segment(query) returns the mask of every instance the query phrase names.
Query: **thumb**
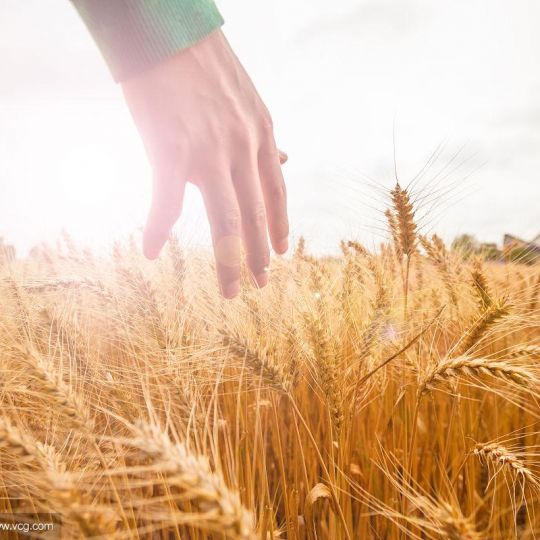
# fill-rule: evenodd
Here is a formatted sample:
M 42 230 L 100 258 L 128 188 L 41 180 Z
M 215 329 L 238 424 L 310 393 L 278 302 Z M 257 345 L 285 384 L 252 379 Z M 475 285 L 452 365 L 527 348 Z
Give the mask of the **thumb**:
M 185 189 L 185 182 L 172 173 L 155 173 L 154 177 L 152 201 L 145 228 L 143 234 L 143 253 L 147 258 L 152 260 L 157 258 L 170 235 L 172 228 L 180 216 L 182 207 Z

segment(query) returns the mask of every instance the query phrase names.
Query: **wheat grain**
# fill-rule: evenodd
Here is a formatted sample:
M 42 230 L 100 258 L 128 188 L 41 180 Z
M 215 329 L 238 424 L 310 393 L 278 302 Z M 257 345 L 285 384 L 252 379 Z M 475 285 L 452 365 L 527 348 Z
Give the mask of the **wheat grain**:
M 26 435 L 22 433 L 14 427 L 8 419 L 0 417 L 0 450 L 6 451 L 21 460 L 32 460 L 36 458 L 35 446 L 34 442 Z

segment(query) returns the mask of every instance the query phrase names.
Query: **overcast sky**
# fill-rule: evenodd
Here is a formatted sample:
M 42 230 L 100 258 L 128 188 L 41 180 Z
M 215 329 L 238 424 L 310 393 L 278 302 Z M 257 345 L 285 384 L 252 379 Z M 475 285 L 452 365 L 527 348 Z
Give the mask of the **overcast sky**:
M 284 172 L 289 189 L 291 226 L 294 236 L 305 235 L 310 246 L 319 251 L 333 250 L 341 237 L 356 237 L 372 246 L 381 240 L 381 213 L 384 203 L 383 189 L 395 183 L 393 130 L 395 134 L 397 174 L 402 184 L 408 184 L 439 144 L 443 146 L 437 161 L 415 185 L 427 219 L 421 220 L 426 231 L 436 229 L 448 239 L 467 231 L 484 240 L 500 242 L 505 231 L 526 238 L 540 233 L 540 3 L 536 0 L 323 0 L 220 0 L 218 4 L 227 22 L 224 29 L 273 114 L 278 144 L 291 156 Z M 144 221 L 150 192 L 150 173 L 139 139 L 123 101 L 92 41 L 68 0 L 0 0 L 0 234 L 24 250 L 40 241 L 54 242 L 63 227 L 82 242 L 101 247 L 140 228 Z M 177 230 L 187 243 L 205 242 L 204 213 L 197 193 L 189 192 L 185 214 Z

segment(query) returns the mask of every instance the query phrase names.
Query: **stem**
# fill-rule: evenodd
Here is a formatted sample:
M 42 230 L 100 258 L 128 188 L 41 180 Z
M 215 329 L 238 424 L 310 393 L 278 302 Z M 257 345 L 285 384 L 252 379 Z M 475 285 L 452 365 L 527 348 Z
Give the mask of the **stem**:
M 404 287 L 404 312 L 403 316 L 405 322 L 407 315 L 408 294 L 409 284 L 410 265 L 411 259 L 410 255 L 407 255 L 406 264 L 406 268 L 403 289 Z
M 412 476 L 413 456 L 412 458 L 415 443 L 416 439 L 417 427 L 417 423 L 419 411 L 420 401 L 421 397 L 418 397 L 416 401 L 414 414 L 413 418 L 412 433 L 410 442 L 409 446 L 408 459 L 407 470 L 409 476 Z
M 437 313 L 433 319 L 427 324 L 425 328 L 420 331 L 417 335 L 402 348 L 398 351 L 392 355 L 366 375 L 358 382 L 358 385 L 362 384 L 365 382 L 377 372 L 408 349 L 411 346 L 429 329 L 439 317 L 445 308 L 447 306 L 443 306 Z
M 327 467 L 326 466 L 323 458 L 319 450 L 318 445 L 313 436 L 294 399 L 289 395 L 290 401 L 295 412 L 305 429 L 316 453 L 318 459 L 325 475 L 326 476 L 335 501 L 339 516 L 342 523 L 347 540 L 352 540 L 352 539 L 348 530 L 346 521 L 342 510 L 339 501 L 335 487 Z

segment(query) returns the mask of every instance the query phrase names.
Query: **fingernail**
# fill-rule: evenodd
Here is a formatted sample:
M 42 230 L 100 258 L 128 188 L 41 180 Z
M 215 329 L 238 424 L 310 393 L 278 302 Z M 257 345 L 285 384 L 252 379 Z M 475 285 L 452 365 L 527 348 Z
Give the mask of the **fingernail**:
M 144 232 L 142 241 L 143 247 L 143 253 L 146 258 L 152 260 L 156 259 L 160 254 L 162 248 L 167 238 L 157 233 L 155 230 L 146 228 Z
M 233 297 L 237 296 L 240 291 L 240 280 L 237 280 L 223 285 L 222 289 L 222 293 L 225 298 L 230 299 L 235 298 Z
M 284 254 L 288 249 L 288 238 L 286 237 L 276 242 L 275 249 L 275 251 L 279 254 Z
M 154 260 L 159 256 L 160 250 L 153 246 L 152 247 L 148 246 L 144 246 L 143 249 L 143 253 L 146 258 L 150 260 Z
M 258 287 L 262 288 L 263 287 L 267 285 L 268 281 L 268 272 L 266 271 L 257 275 L 255 278 Z

